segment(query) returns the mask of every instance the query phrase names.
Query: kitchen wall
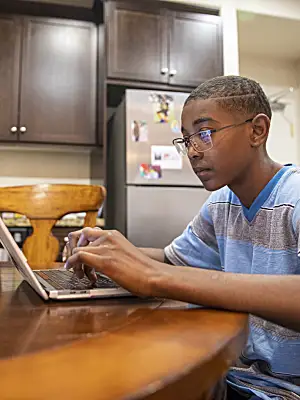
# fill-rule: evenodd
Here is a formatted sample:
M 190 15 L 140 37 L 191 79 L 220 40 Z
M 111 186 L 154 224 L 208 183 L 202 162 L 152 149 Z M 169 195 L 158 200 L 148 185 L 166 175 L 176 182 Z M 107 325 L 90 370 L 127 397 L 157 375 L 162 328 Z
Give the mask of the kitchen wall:
M 298 148 L 300 127 L 297 118 L 297 111 L 300 107 L 299 98 L 299 90 L 296 91 L 279 100 L 287 104 L 284 113 L 278 112 L 273 112 L 270 132 L 267 149 L 271 157 L 277 161 L 283 163 L 291 163 L 300 164 L 300 156 Z M 296 63 L 276 58 L 262 58 L 261 56 L 249 55 L 240 52 L 240 74 L 259 81 L 267 95 L 271 96 L 284 90 L 288 90 L 289 88 L 298 86 L 298 76 Z
M 298 136 L 297 137 L 297 153 L 298 165 L 300 165 L 300 57 L 299 59 L 295 64 L 297 83 L 298 90 L 295 92 L 295 96 L 297 107 L 295 113 L 295 131 Z
M 1 155 L 0 160 L 0 186 L 21 185 L 41 183 L 67 183 L 90 184 L 90 150 L 83 148 L 55 148 L 54 146 L 44 147 L 10 147 L 0 146 Z

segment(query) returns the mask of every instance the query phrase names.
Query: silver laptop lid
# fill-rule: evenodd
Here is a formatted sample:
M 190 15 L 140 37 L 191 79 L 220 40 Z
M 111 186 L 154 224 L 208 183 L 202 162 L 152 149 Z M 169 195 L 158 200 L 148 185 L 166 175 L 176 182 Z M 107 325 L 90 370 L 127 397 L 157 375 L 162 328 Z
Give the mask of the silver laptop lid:
M 23 277 L 33 288 L 35 290 L 46 300 L 49 298 L 46 292 L 41 285 L 32 271 L 23 253 L 14 240 L 8 229 L 0 216 L 0 240 L 3 246 L 7 251 L 14 265 Z

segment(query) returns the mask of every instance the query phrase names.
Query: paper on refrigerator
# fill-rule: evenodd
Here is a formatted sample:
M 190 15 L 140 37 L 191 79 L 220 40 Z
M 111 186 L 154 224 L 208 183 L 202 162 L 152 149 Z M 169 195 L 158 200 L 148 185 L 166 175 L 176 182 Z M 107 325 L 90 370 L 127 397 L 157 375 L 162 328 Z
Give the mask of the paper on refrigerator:
M 182 169 L 182 158 L 178 153 L 175 147 L 173 146 L 165 146 L 153 145 L 155 146 L 151 146 L 151 163 L 152 165 L 156 165 L 161 167 L 161 169 L 168 169 L 172 170 L 173 169 L 177 170 Z

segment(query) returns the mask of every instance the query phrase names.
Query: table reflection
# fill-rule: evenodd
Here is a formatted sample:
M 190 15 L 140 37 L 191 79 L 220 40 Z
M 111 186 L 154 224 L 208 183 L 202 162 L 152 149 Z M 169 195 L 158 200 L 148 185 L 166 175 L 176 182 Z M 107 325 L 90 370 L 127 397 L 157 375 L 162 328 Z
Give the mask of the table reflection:
M 161 305 L 163 301 L 153 300 L 143 300 L 136 298 L 100 299 L 57 302 L 52 301 L 44 302 L 25 281 L 21 280 L 19 274 L 12 269 L 7 270 L 1 269 L 0 273 L 1 279 L 0 314 L 0 338 L 2 346 L 0 348 L 0 358 L 5 358 L 64 345 L 77 340 L 104 335 L 120 329 L 129 324 L 133 323 Z

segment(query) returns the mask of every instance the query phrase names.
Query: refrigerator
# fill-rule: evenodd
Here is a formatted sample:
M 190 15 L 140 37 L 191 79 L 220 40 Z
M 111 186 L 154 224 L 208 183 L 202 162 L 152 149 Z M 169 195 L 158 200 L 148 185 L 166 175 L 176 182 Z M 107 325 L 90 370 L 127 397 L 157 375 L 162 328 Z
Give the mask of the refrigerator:
M 177 137 L 181 137 L 181 112 L 188 93 L 127 89 L 121 103 L 114 111 L 108 124 L 106 177 L 107 193 L 105 217 L 107 229 L 116 229 L 122 232 L 133 244 L 139 247 L 146 247 L 163 248 L 175 238 L 182 233 L 186 226 L 199 211 L 210 193 L 206 191 L 192 169 L 187 156 L 180 156 L 172 144 L 172 140 Z

